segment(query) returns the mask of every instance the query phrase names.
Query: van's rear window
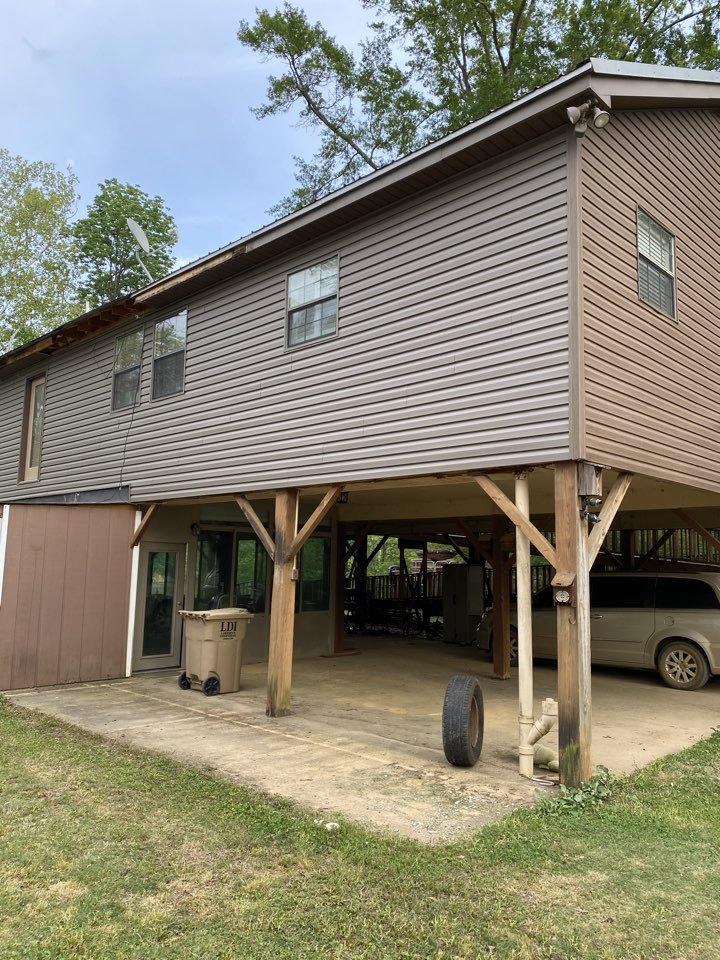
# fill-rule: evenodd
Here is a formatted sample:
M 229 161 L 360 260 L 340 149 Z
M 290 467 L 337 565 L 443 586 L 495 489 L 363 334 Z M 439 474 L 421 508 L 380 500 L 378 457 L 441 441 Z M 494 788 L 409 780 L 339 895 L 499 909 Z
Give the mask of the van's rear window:
M 716 593 L 710 584 L 702 580 L 668 577 L 662 577 L 657 580 L 656 606 L 663 609 L 709 609 L 716 610 L 720 608 L 720 602 Z

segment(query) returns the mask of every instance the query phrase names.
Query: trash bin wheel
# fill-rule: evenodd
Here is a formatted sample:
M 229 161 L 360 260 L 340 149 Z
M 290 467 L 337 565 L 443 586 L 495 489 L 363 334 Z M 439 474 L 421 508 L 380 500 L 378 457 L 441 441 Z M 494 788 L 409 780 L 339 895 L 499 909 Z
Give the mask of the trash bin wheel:
M 191 683 L 187 676 L 186 672 L 183 671 L 178 677 L 178 684 L 181 690 L 187 690 L 191 688 Z
M 475 676 L 457 675 L 451 678 L 446 689 L 442 715 L 442 737 L 445 756 L 450 764 L 461 767 L 470 767 L 475 765 L 481 753 L 484 729 L 484 709 L 482 691 Z
M 220 691 L 220 683 L 218 677 L 214 676 L 209 676 L 203 681 L 201 689 L 206 696 L 212 696 L 217 695 Z

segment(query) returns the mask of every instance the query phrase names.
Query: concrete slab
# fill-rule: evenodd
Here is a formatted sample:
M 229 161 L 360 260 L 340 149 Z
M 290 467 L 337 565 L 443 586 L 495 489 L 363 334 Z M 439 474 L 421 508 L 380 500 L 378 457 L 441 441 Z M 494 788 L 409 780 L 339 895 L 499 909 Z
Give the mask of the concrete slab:
M 354 637 L 360 655 L 298 661 L 294 667 L 293 714 L 280 720 L 265 717 L 265 664 L 244 665 L 240 692 L 212 698 L 177 688 L 176 673 L 138 675 L 127 680 L 9 693 L 17 704 L 50 714 L 97 733 L 158 752 L 309 807 L 328 820 L 340 814 L 373 827 L 430 842 L 462 836 L 535 799 L 536 785 L 517 774 L 517 680 L 494 681 L 490 667 L 473 650 L 424 641 Z M 708 736 L 719 719 L 720 685 L 716 682 L 692 694 L 668 689 L 652 674 L 596 669 L 593 674 L 594 761 L 624 773 Z M 444 691 L 449 677 L 460 672 L 479 676 L 485 697 L 485 738 L 480 762 L 472 770 L 449 767 L 443 755 L 440 724 Z M 535 702 L 556 694 L 555 665 L 535 665 Z M 547 739 L 548 745 L 558 747 L 554 731 Z

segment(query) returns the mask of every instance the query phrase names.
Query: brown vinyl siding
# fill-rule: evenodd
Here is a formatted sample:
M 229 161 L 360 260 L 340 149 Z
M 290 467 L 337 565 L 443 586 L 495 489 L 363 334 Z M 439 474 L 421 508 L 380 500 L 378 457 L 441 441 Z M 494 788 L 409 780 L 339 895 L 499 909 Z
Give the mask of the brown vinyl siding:
M 141 404 L 135 410 L 111 411 L 113 336 L 137 328 L 140 320 L 61 352 L 49 362 L 41 474 L 38 483 L 17 485 L 16 411 L 26 372 L 0 387 L 0 491 L 6 499 L 46 492 L 58 493 L 131 483 L 133 499 L 164 498 L 376 478 L 555 461 L 569 455 L 566 133 L 562 132 L 403 201 L 316 242 L 146 318 Z M 285 350 L 286 275 L 335 254 L 339 255 L 338 336 Z M 186 377 L 183 395 L 154 401 L 150 397 L 152 320 L 188 308 Z
M 136 511 L 125 506 L 29 506 L 13 504 L 4 520 L 8 524 L 2 595 L 0 599 L 0 690 L 121 677 L 125 676 L 131 555 L 130 544 Z
M 583 301 L 586 440 L 584 455 L 593 461 L 691 485 L 720 490 L 720 220 L 720 112 L 702 109 L 614 113 L 607 129 L 589 132 L 582 146 Z M 638 298 L 637 221 L 638 206 L 675 237 L 677 317 L 673 320 Z

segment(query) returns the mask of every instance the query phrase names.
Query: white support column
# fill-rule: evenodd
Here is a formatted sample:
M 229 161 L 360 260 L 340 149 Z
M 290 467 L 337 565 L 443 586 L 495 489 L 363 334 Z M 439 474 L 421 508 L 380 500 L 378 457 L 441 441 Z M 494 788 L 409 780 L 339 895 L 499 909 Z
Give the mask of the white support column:
M 0 604 L 2 601 L 2 592 L 7 542 L 10 512 L 10 505 L 3 505 L 2 515 L 0 517 Z
M 139 586 L 138 582 L 140 546 L 138 544 L 132 547 L 128 616 L 126 655 L 126 677 L 130 677 L 132 672 L 133 649 L 136 625 L 137 599 Z M 142 522 L 142 511 L 138 510 L 135 515 L 135 532 L 136 534 Z
M 517 524 L 516 529 L 516 566 L 517 600 L 519 710 L 520 741 L 519 746 L 519 771 L 521 776 L 532 778 L 534 771 L 534 749 L 529 740 L 534 718 L 533 664 L 532 657 L 532 623 L 530 557 L 530 541 Z M 529 518 L 529 485 L 527 475 L 518 473 L 515 480 L 515 504 L 519 512 L 525 517 Z

